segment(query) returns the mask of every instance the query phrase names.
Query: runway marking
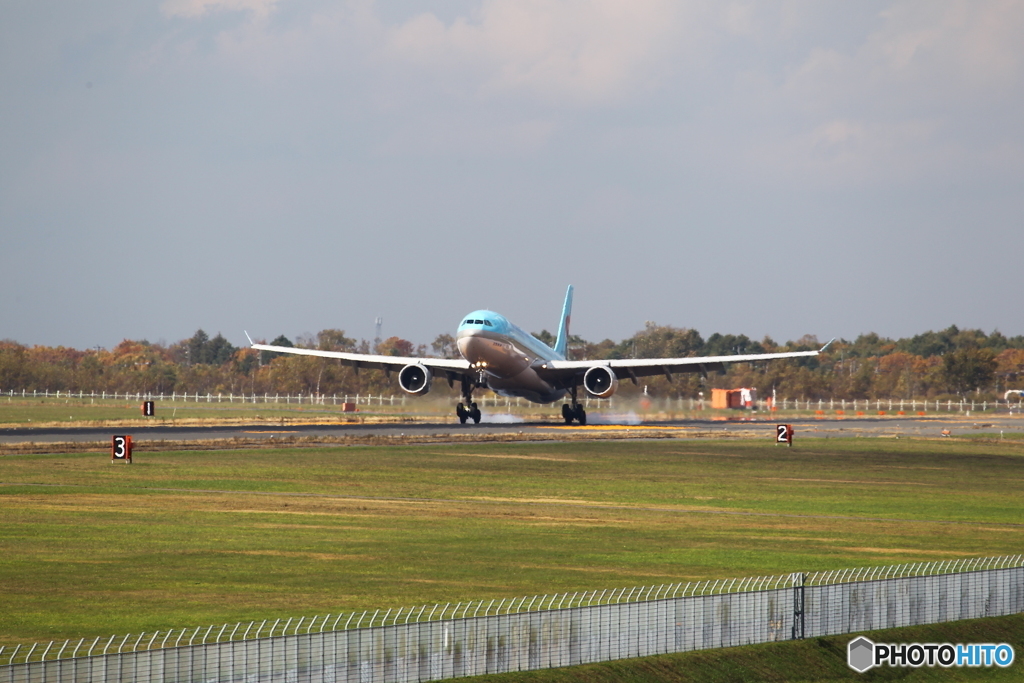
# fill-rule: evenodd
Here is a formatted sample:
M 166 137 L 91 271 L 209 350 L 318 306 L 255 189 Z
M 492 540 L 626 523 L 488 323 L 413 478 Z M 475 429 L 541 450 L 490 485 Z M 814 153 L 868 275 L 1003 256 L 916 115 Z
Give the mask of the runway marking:
M 856 552 L 886 554 L 909 553 L 916 553 L 943 556 L 959 557 L 959 554 L 955 551 L 930 550 L 918 549 L 894 548 L 862 547 L 842 547 L 839 549 Z
M 757 480 L 775 481 L 809 482 L 826 483 L 849 484 L 886 485 L 909 486 L 935 486 L 935 484 L 916 482 L 887 481 L 873 480 L 840 480 L 809 478 L 793 478 L 771 477 L 758 477 Z
M 954 468 L 945 467 L 907 466 L 883 465 L 871 465 L 871 469 L 895 469 L 918 470 L 929 470 L 946 471 L 951 470 Z
M 281 430 L 277 431 L 263 430 L 255 430 L 251 431 L 245 431 L 242 433 L 251 434 L 285 434 L 298 433 L 298 430 Z
M 611 430 L 691 430 L 695 429 L 694 427 L 682 426 L 658 425 L 552 425 L 539 428 L 546 429 L 569 430 L 586 430 L 590 431 Z
M 452 452 L 437 452 L 429 454 L 434 456 L 455 457 L 475 457 L 484 458 L 507 459 L 533 460 L 557 462 L 577 462 L 577 459 L 571 458 L 560 458 L 537 456 L 513 455 L 502 455 Z
M 362 560 L 377 559 L 367 555 L 322 553 L 272 550 L 221 550 L 214 551 L 223 554 L 236 554 L 258 556 L 276 556 L 285 557 L 308 558 L 330 561 L 339 561 Z

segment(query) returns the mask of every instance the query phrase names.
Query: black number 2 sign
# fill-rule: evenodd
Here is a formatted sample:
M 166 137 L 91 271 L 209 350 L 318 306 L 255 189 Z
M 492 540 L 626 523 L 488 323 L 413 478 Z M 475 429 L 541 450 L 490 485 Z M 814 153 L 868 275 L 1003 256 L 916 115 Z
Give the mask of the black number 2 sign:
M 785 443 L 788 445 L 792 445 L 793 431 L 792 426 L 788 424 L 779 424 L 776 426 L 777 432 L 776 439 L 777 443 Z

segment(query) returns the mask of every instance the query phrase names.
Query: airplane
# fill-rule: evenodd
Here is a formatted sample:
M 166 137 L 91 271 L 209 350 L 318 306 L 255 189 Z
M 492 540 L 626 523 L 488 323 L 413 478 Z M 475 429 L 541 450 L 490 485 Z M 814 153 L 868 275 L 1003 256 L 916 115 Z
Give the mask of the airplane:
M 471 418 L 475 424 L 481 421 L 481 412 L 471 397 L 475 389 L 488 389 L 506 397 L 520 397 L 539 404 L 549 404 L 570 396 L 570 402 L 562 405 L 562 415 L 566 424 L 586 424 L 586 413 L 578 399 L 579 387 L 595 398 L 609 398 L 615 393 L 621 380 L 630 380 L 636 385 L 639 377 L 664 374 L 671 382 L 673 373 L 724 371 L 726 363 L 759 361 L 816 356 L 827 348 L 831 341 L 818 351 L 653 359 L 566 360 L 573 291 L 573 285 L 568 286 L 554 347 L 549 346 L 494 311 L 477 310 L 465 315 L 457 330 L 457 346 L 462 358 L 456 359 L 387 356 L 257 344 L 249 338 L 252 349 L 331 358 L 358 369 L 363 368 L 381 369 L 388 375 L 397 371 L 399 387 L 409 394 L 420 396 L 429 393 L 434 375 L 444 377 L 452 388 L 457 380 L 461 384 L 462 401 L 456 406 L 456 414 L 463 425 Z

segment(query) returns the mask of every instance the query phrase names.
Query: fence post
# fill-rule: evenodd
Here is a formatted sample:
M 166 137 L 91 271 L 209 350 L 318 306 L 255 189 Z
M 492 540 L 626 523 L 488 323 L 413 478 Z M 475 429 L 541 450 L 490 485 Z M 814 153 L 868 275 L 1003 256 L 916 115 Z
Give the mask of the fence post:
M 804 639 L 805 628 L 804 611 L 804 585 L 807 574 L 801 573 L 792 574 L 794 580 L 793 599 L 793 616 L 792 639 Z

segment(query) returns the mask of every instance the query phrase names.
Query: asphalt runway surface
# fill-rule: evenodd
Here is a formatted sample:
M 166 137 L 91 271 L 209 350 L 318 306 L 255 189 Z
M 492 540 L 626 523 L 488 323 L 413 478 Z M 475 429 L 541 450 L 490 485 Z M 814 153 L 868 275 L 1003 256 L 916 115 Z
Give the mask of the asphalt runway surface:
M 481 424 L 460 424 L 455 421 L 354 424 L 289 424 L 274 426 L 266 424 L 219 426 L 149 426 L 53 428 L 20 428 L 0 430 L 0 444 L 91 442 L 108 441 L 113 434 L 131 434 L 135 441 L 188 441 L 276 439 L 287 437 L 343 438 L 348 437 L 459 436 L 462 441 L 469 435 L 478 434 L 484 439 L 495 435 L 522 436 L 531 440 L 547 436 L 551 441 L 601 438 L 602 434 L 619 439 L 633 435 L 637 438 L 677 435 L 682 438 L 712 436 L 716 432 L 735 432 L 750 435 L 763 431 L 767 439 L 774 435 L 776 424 L 785 422 L 793 426 L 795 438 L 916 436 L 935 438 L 976 434 L 1024 433 L 1024 415 L 979 416 L 949 415 L 882 417 L 792 417 L 716 420 L 639 421 L 633 416 L 604 415 L 595 413 L 587 426 L 551 421 L 519 422 L 513 415 L 487 415 Z

